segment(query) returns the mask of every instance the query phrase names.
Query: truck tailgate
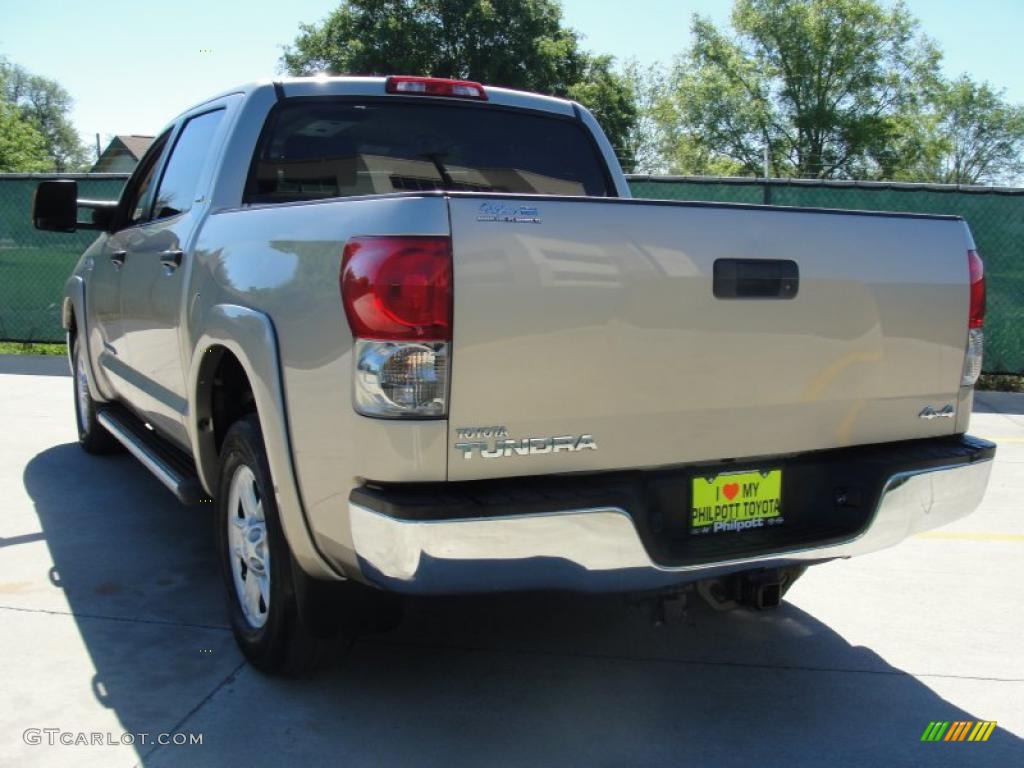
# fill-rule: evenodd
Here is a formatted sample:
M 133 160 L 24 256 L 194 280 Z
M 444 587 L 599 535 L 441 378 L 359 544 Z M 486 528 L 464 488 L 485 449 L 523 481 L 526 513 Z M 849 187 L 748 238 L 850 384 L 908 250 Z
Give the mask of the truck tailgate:
M 923 407 L 957 406 L 967 329 L 968 299 L 967 229 L 959 219 L 653 201 L 452 195 L 449 201 L 454 259 L 454 320 L 449 429 L 449 476 L 451 480 L 665 465 L 771 455 L 954 433 L 955 418 L 919 419 Z M 715 297 L 715 260 L 795 261 L 800 280 L 789 298 Z M 598 449 L 528 452 L 522 440 L 590 435 Z M 455 449 L 473 433 L 488 453 Z

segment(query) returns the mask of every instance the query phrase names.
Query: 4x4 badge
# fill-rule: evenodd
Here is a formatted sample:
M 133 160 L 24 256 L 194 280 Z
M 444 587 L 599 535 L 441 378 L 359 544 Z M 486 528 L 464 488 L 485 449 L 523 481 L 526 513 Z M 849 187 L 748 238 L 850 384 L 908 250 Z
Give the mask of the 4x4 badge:
M 951 404 L 946 404 L 941 410 L 937 411 L 932 406 L 926 406 L 919 414 L 919 418 L 927 420 L 932 420 L 938 418 L 954 418 L 955 412 L 954 406 Z

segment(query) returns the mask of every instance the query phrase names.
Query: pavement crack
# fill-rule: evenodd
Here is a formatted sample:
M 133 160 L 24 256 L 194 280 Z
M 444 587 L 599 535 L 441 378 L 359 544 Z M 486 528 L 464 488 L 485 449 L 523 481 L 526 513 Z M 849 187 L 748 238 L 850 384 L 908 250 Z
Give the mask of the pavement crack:
M 618 654 L 588 653 L 569 653 L 558 651 L 512 648 L 496 648 L 481 646 L 376 641 L 365 644 L 371 647 L 398 648 L 410 648 L 426 650 L 441 650 L 561 658 L 571 658 L 604 661 L 639 662 L 643 663 L 736 668 L 852 674 L 865 674 L 897 677 L 954 679 L 992 682 L 1023 683 L 1024 678 L 1009 678 L 959 674 L 910 672 L 898 669 L 880 670 L 804 665 L 708 660 L 652 656 L 641 657 Z
M 230 631 L 230 627 L 223 625 L 212 625 L 154 619 L 135 618 L 86 613 L 74 611 L 64 611 L 49 609 L 42 609 L 11 606 L 0 606 L 0 610 L 28 613 L 35 613 L 60 616 L 69 616 L 76 619 L 89 619 L 141 624 L 168 626 L 182 628 Z
M 243 660 L 230 672 L 205 696 L 190 709 L 167 733 L 174 734 L 182 732 L 184 725 L 220 691 L 227 685 L 234 681 L 239 672 L 246 666 L 247 661 Z M 142 768 L 150 757 L 162 746 L 167 745 L 155 744 L 141 757 L 135 768 Z

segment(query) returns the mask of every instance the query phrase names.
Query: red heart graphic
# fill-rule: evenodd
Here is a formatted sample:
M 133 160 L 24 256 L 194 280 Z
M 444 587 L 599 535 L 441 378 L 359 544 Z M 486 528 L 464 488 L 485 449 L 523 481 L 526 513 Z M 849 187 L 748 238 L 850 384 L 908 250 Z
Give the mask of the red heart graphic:
M 737 494 L 739 490 L 739 483 L 731 483 L 723 486 L 722 490 L 727 499 L 731 501 Z

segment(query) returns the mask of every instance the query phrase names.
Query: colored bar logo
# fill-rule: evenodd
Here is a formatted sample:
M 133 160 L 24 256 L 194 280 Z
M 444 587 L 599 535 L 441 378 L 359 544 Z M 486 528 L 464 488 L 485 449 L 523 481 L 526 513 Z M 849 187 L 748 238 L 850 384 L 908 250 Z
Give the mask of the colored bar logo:
M 925 742 L 946 741 L 969 741 L 976 742 L 987 741 L 997 725 L 997 721 L 930 721 L 919 741 Z

